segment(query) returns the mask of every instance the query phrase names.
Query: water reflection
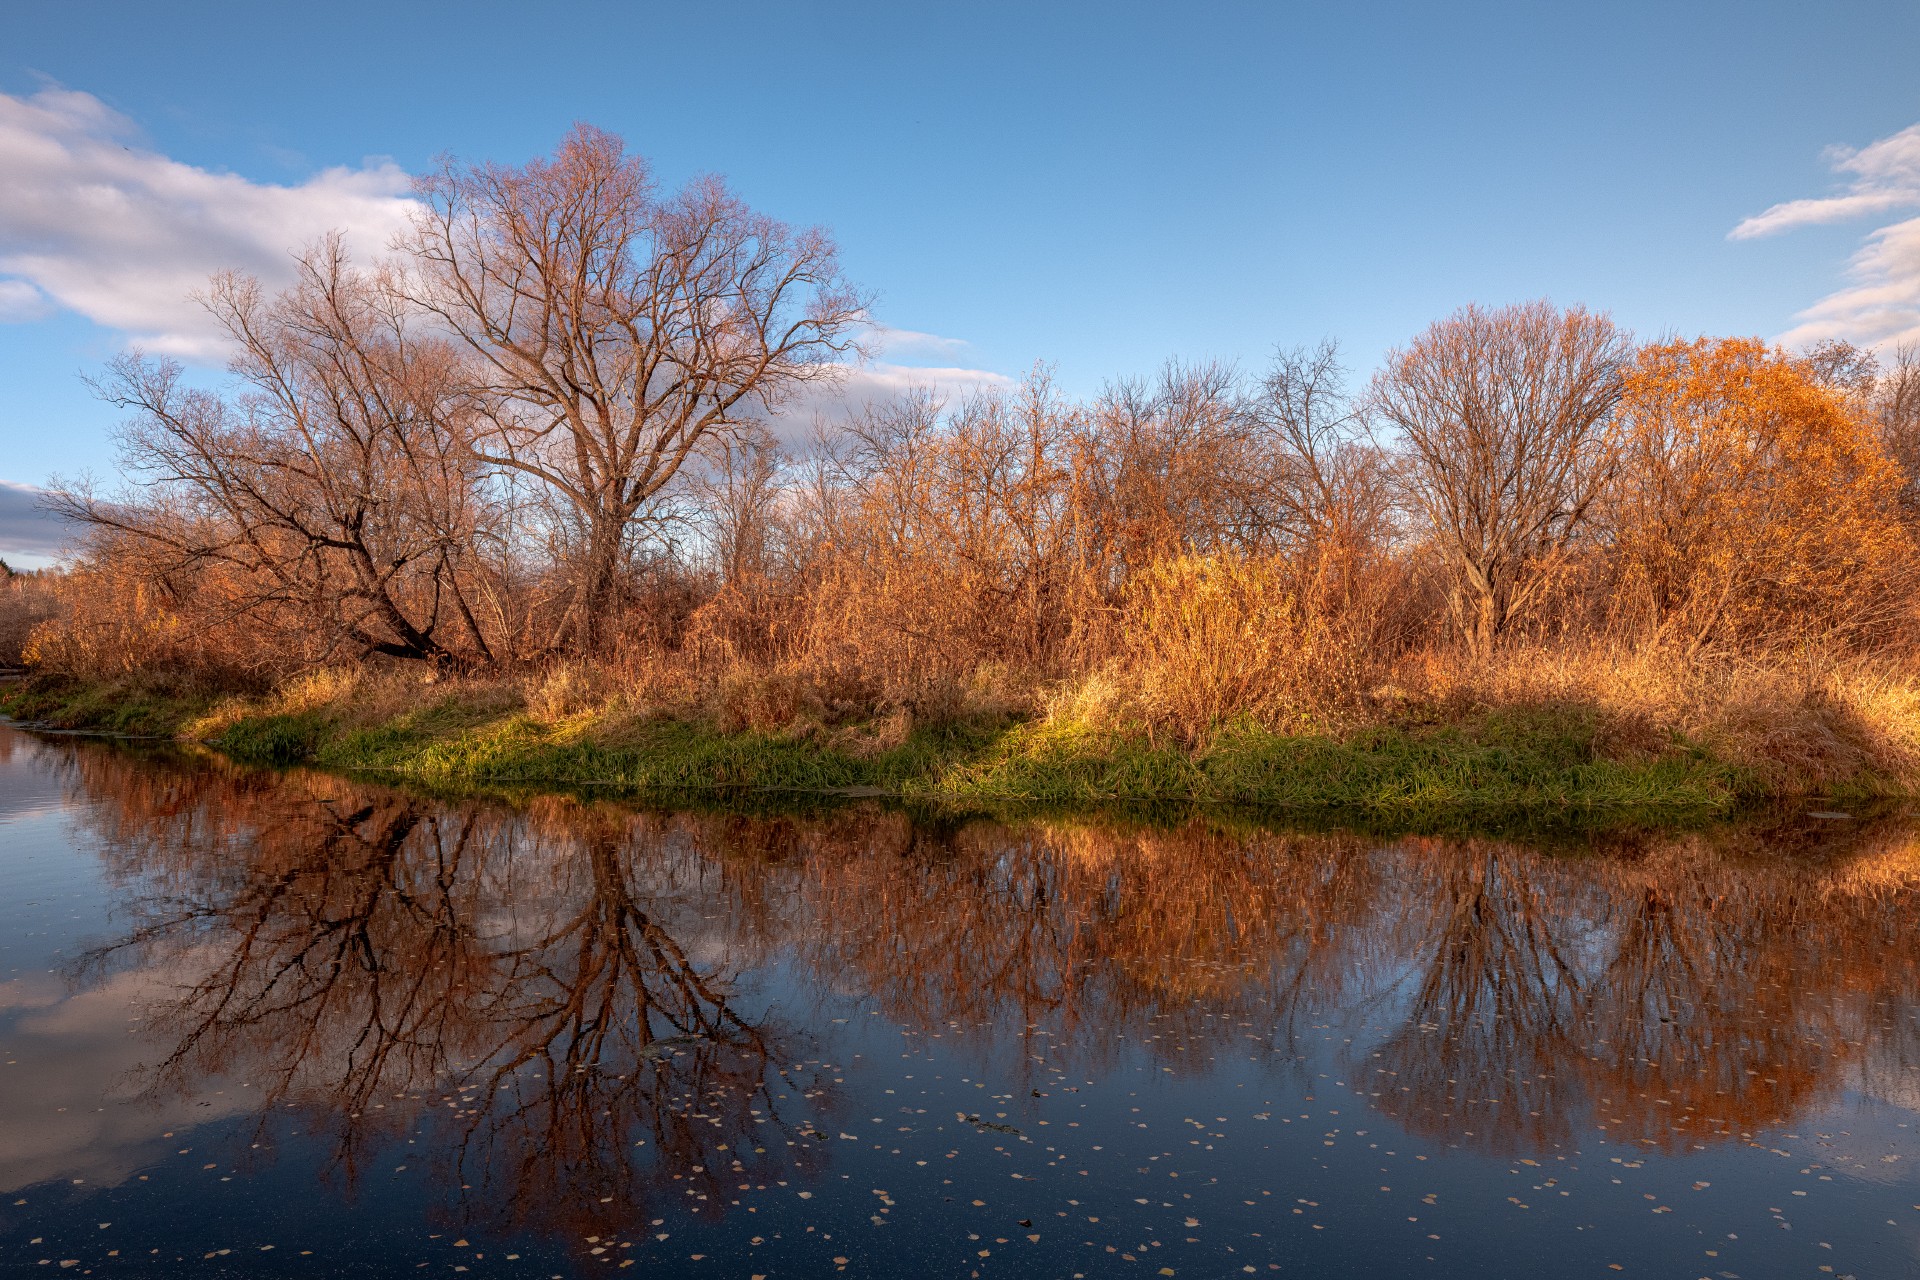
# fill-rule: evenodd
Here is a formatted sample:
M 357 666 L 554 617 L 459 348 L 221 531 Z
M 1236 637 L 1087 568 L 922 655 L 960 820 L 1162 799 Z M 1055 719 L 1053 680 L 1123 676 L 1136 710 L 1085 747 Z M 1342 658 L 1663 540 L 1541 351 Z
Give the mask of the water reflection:
M 292 1111 L 331 1140 L 334 1171 L 350 1185 L 426 1113 L 443 1113 L 433 1154 L 444 1178 L 523 1226 L 572 1227 L 608 1200 L 630 1209 L 666 1180 L 718 1192 L 723 1179 L 766 1179 L 807 1163 L 785 1140 L 813 1130 L 806 1116 L 829 1100 L 806 1069 L 773 1062 L 766 1028 L 748 1023 L 730 1002 L 741 968 L 759 954 L 755 911 L 697 844 L 630 815 L 551 804 L 523 813 L 487 806 L 449 807 L 313 775 L 277 780 L 220 768 L 124 768 L 115 756 L 85 752 L 75 762 L 116 873 L 133 886 L 131 930 L 86 959 L 95 971 L 121 966 L 171 975 L 174 986 L 144 1014 L 149 1036 L 165 1048 L 141 1081 L 149 1094 L 191 1093 L 216 1076 L 258 1091 L 262 1119 Z
M 1545 852 L 1498 841 L 1276 834 L 1197 819 L 1178 829 L 978 821 L 932 825 L 874 807 L 803 819 L 636 812 L 620 805 L 548 798 L 525 806 L 430 800 L 319 774 L 271 776 L 210 764 L 135 762 L 109 750 L 80 750 L 66 766 L 128 901 L 126 928 L 85 965 L 170 976 L 143 1016 L 153 1054 L 138 1083 L 154 1097 L 193 1093 L 218 1078 L 258 1091 L 258 1116 L 292 1116 L 329 1140 L 335 1176 L 350 1185 L 430 1116 L 444 1138 L 426 1149 L 467 1213 L 500 1214 L 514 1225 L 582 1232 L 608 1202 L 627 1210 L 665 1196 L 705 1214 L 723 1213 L 742 1191 L 819 1169 L 843 1120 L 833 1067 L 796 989 L 849 995 L 909 1032 L 979 1056 L 1019 1094 L 1138 1055 L 1185 1079 L 1255 1055 L 1269 1072 L 1304 1071 L 1335 1024 L 1340 1082 L 1419 1140 L 1523 1157 L 1568 1150 L 1592 1134 L 1671 1154 L 1749 1138 L 1852 1089 L 1907 1090 L 1920 1052 L 1912 921 L 1920 864 L 1904 821 L 1802 822 Z M 770 995 L 769 973 L 797 970 L 801 978 Z

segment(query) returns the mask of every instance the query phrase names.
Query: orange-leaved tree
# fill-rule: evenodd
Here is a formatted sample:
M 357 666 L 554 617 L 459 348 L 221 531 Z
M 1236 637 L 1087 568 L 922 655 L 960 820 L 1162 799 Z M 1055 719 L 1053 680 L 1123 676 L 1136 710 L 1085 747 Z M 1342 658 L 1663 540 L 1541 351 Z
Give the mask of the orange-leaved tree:
M 1823 383 L 1804 359 L 1752 339 L 1700 339 L 1652 344 L 1642 349 L 1627 376 L 1619 411 L 1622 451 L 1605 512 L 1621 577 L 1616 607 L 1634 615 L 1658 637 L 1688 644 L 1765 642 L 1825 635 L 1857 636 L 1884 628 L 1899 617 L 1914 547 L 1898 516 L 1900 476 L 1862 407 Z

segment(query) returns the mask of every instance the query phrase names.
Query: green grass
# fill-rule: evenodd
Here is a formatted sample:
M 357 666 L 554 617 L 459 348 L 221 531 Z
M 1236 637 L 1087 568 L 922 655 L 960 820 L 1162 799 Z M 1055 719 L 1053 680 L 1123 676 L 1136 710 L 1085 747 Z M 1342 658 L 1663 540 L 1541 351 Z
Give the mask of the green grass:
M 745 792 L 815 794 L 867 788 L 925 805 L 1029 812 L 1201 805 L 1266 810 L 1378 828 L 1686 826 L 1725 817 L 1765 797 L 1756 778 L 1682 742 L 1656 755 L 1614 759 L 1599 749 L 1598 717 L 1579 706 L 1490 711 L 1443 726 L 1376 727 L 1348 737 L 1276 734 L 1256 727 L 1231 727 L 1199 751 L 1073 724 L 954 723 L 920 728 L 893 749 L 860 756 L 805 735 L 721 731 L 702 721 L 659 719 L 609 733 L 590 718 L 548 725 L 516 709 L 464 701 L 455 692 L 379 724 L 354 726 L 320 711 L 232 714 L 207 744 L 238 760 L 267 765 L 305 764 L 438 786 L 525 791 L 612 788 L 638 793 Z M 0 687 L 0 714 L 69 727 L 177 737 L 217 704 L 208 694 L 36 679 Z
M 208 692 L 163 684 L 129 681 L 84 682 L 52 677 L 38 677 L 0 684 L 0 716 L 61 729 L 83 730 L 136 737 L 177 738 L 183 726 L 210 710 L 218 699 Z
M 1290 736 L 1249 727 L 1225 731 L 1199 753 L 1151 745 L 1136 738 L 1054 726 L 1019 727 L 974 759 L 956 762 L 914 789 L 968 799 L 1010 799 L 1069 805 L 1112 801 L 1149 802 L 1172 799 L 1292 811 L 1345 810 L 1370 816 L 1430 820 L 1449 816 L 1501 820 L 1553 812 L 1569 820 L 1693 820 L 1729 814 L 1760 796 L 1755 778 L 1683 745 L 1656 758 L 1610 760 L 1597 751 L 1595 720 L 1572 709 L 1546 709 L 1490 714 L 1464 724 L 1412 729 L 1379 726 L 1346 739 L 1326 735 Z
M 210 740 L 208 744 L 239 760 L 270 765 L 290 765 L 311 761 L 327 739 L 329 726 L 320 715 L 310 712 L 297 714 L 268 714 L 243 718 Z

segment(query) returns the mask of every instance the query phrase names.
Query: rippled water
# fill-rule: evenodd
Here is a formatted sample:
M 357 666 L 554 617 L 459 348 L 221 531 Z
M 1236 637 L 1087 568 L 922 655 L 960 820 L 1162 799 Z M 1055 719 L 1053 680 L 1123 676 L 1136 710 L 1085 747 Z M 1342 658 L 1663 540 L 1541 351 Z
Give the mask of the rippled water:
M 318 774 L 276 774 L 0 729 L 0 1268 L 8 1274 L 602 1275 L 631 1266 L 677 1276 L 1795 1276 L 1920 1274 L 1919 837 L 1904 819 L 1796 817 L 1684 838 L 1641 836 L 1544 850 L 1510 842 L 1267 832 L 1214 819 L 1183 824 L 927 822 L 868 804 L 787 818 L 664 812 L 599 801 L 443 801 Z

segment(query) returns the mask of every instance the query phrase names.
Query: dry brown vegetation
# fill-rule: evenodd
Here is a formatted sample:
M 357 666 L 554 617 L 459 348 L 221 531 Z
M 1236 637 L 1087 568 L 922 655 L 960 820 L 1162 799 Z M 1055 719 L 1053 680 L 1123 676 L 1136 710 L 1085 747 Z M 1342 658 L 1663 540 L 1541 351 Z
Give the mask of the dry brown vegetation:
M 22 661 L 29 639 L 37 627 L 55 617 L 64 593 L 61 589 L 65 584 L 57 575 L 17 571 L 0 559 L 0 667 L 15 667 Z
M 536 717 L 702 715 L 727 728 L 807 734 L 852 725 L 882 743 L 916 723 L 971 716 L 1065 720 L 1197 747 L 1228 725 L 1341 734 L 1378 722 L 1431 723 L 1493 707 L 1578 705 L 1599 715 L 1608 752 L 1660 753 L 1682 736 L 1797 786 L 1871 770 L 1911 779 L 1920 760 L 1916 538 L 1920 521 L 1920 364 L 1833 344 L 1798 354 L 1742 338 L 1636 343 L 1603 315 L 1540 303 L 1456 312 L 1389 355 L 1365 386 L 1349 389 L 1333 347 L 1281 353 L 1261 375 L 1187 364 L 1074 401 L 1038 371 L 1016 390 L 947 401 L 916 392 L 817 429 L 803 447 L 775 437 L 781 406 L 858 346 L 865 298 L 841 278 L 830 239 L 755 214 L 713 180 L 665 197 L 614 138 L 582 127 L 550 158 L 520 168 L 452 166 L 421 184 L 425 211 L 394 266 L 363 270 L 321 244 L 283 297 L 228 278 L 207 299 L 235 339 L 234 381 L 221 393 L 187 389 L 171 366 L 128 356 L 101 383 L 132 414 L 123 437 L 128 494 L 62 493 L 59 507 L 91 528 L 86 553 L 68 570 L 5 596 L 28 663 L 51 672 L 172 678 L 255 693 L 315 671 L 405 669 L 514 694 Z

